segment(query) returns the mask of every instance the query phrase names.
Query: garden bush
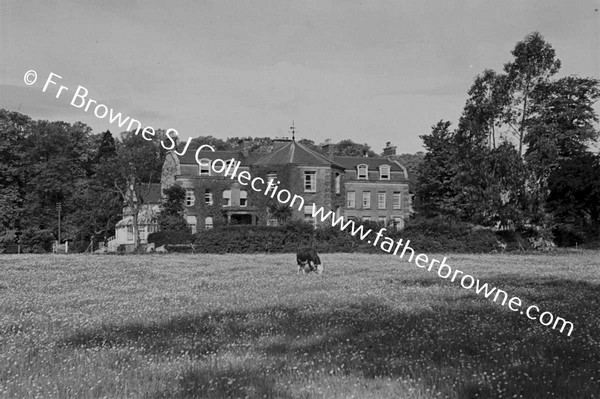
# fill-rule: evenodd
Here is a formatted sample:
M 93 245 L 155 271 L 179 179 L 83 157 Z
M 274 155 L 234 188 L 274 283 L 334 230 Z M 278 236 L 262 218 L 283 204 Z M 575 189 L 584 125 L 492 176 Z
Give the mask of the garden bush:
M 165 245 L 188 244 L 194 242 L 194 237 L 189 230 L 171 231 L 161 231 L 152 233 L 148 235 L 148 243 L 154 243 L 156 247 Z
M 53 243 L 55 239 L 53 234 L 50 230 L 46 230 L 33 228 L 25 229 L 19 238 L 19 242 L 21 245 L 21 251 L 25 253 L 38 253 L 51 252 Z

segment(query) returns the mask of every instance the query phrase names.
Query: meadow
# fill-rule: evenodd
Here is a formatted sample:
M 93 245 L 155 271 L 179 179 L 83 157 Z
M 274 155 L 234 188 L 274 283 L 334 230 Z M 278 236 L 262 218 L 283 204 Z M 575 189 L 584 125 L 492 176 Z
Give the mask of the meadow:
M 207 255 L 203 254 L 133 255 L 0 255 L 0 398 L 447 398 L 600 398 L 600 251 L 583 251 L 541 254 L 449 255 L 448 264 L 575 324 L 571 337 L 538 323 L 448 281 L 391 255 L 322 254 L 325 274 L 297 276 L 294 255 Z

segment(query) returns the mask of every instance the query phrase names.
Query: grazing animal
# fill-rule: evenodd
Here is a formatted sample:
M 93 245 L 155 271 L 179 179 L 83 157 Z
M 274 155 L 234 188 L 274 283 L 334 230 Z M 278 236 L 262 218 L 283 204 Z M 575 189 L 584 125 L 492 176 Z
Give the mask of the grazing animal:
M 163 246 L 156 247 L 155 250 L 156 253 L 166 253 L 168 252 L 166 248 L 165 249 L 165 245 L 161 245 Z
M 307 247 L 301 249 L 297 252 L 298 274 L 299 274 L 301 270 L 303 274 L 308 273 L 315 271 L 319 274 L 322 274 L 323 270 L 323 266 L 319 257 L 315 249 Z

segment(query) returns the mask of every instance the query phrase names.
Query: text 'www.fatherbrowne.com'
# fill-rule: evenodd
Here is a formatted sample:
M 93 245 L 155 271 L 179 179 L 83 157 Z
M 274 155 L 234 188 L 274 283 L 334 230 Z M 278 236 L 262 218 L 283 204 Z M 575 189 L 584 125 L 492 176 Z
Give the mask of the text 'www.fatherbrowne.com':
M 352 220 L 344 220 L 343 216 L 337 217 L 333 211 L 325 212 L 322 207 L 318 209 L 314 203 L 312 216 L 319 219 L 323 222 L 329 219 L 332 226 L 338 226 L 341 231 L 346 231 L 353 236 L 357 236 L 362 240 L 367 239 L 367 242 L 387 253 L 398 255 L 403 259 L 407 258 L 408 262 L 414 262 L 417 267 L 425 269 L 430 272 L 436 270 L 439 277 L 455 282 L 459 280 L 462 287 L 468 290 L 474 288 L 476 293 L 487 298 L 493 297 L 492 301 L 505 306 L 508 302 L 508 308 L 512 311 L 524 314 L 531 320 L 538 320 L 543 326 L 549 326 L 553 329 L 558 329 L 561 333 L 568 327 L 567 335 L 570 336 L 574 328 L 572 323 L 547 311 L 542 313 L 537 317 L 540 312 L 539 306 L 532 305 L 523 310 L 522 300 L 514 295 L 509 301 L 507 292 L 482 282 L 472 276 L 452 267 L 446 263 L 447 257 L 443 258 L 441 262 L 422 253 L 415 255 L 414 249 L 409 246 L 410 240 L 403 241 L 401 237 L 397 242 L 383 234 L 388 229 L 382 228 L 376 233 L 373 240 L 367 238 L 372 238 L 373 230 L 365 229 L 363 225 L 358 225 Z

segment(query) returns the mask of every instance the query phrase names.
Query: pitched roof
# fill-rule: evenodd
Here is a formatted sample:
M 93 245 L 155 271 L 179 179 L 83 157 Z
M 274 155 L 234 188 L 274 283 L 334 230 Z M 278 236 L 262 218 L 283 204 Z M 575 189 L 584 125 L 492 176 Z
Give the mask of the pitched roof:
M 233 158 L 238 161 L 240 161 L 242 166 L 249 166 L 264 154 L 256 154 L 250 153 L 247 157 L 240 151 L 211 151 L 208 149 L 202 149 L 198 155 L 198 159 L 207 159 L 214 160 L 218 159 L 227 160 Z M 200 145 L 193 146 L 191 145 L 183 155 L 177 155 L 180 164 L 190 165 L 189 164 L 197 165 L 196 156 L 196 152 Z
M 299 165 L 322 166 L 329 166 L 341 169 L 345 168 L 338 163 L 326 157 L 295 141 L 290 141 L 289 143 L 276 150 L 269 154 L 264 155 L 253 164 L 258 165 L 271 165 L 292 164 Z
M 356 157 L 338 156 L 334 156 L 333 158 L 335 162 L 339 163 L 347 169 L 355 169 L 358 165 L 365 164 L 370 168 L 374 169 L 378 169 L 382 165 L 389 165 L 391 171 L 403 171 L 401 167 L 396 163 L 385 157 Z

